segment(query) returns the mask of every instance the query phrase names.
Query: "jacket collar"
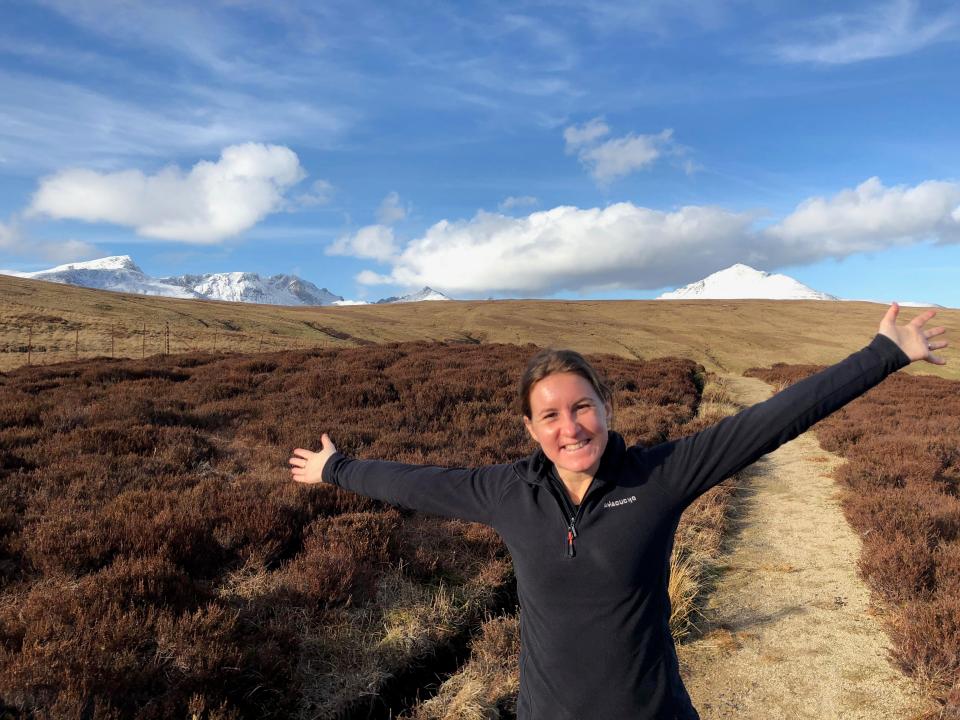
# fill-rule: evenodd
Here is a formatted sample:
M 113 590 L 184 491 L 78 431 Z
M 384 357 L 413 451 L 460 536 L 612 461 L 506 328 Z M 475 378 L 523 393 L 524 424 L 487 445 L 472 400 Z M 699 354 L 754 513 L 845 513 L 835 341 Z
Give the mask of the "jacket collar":
M 599 482 L 610 484 L 614 482 L 613 478 L 617 476 L 622 465 L 626 450 L 625 442 L 621 435 L 613 431 L 608 431 L 608 440 L 595 479 Z M 549 487 L 549 477 L 553 464 L 546 456 L 542 448 L 538 448 L 526 461 L 526 471 L 523 475 L 523 479 L 532 484 Z

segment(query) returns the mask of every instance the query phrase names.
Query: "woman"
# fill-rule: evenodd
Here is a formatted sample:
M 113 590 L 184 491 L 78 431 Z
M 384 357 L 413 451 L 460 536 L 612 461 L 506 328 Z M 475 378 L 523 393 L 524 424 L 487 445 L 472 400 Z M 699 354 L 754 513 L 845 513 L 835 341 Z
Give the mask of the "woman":
M 680 514 L 699 495 L 787 441 L 916 359 L 944 365 L 931 351 L 948 346 L 946 341 L 930 341 L 945 328 L 922 329 L 935 313 L 928 310 L 904 326 L 895 325 L 899 307 L 894 303 L 883 317 L 878 334 L 866 348 L 772 397 L 695 435 L 647 448 L 627 447 L 620 435 L 608 430 L 612 407 L 610 391 L 583 357 L 570 351 L 544 351 L 531 360 L 520 385 L 524 425 L 541 449 L 525 460 L 473 469 L 433 467 L 348 458 L 337 452 L 328 435 L 322 434 L 322 451 L 294 450 L 290 462 L 293 480 L 306 483 L 327 482 L 395 505 L 491 525 L 503 539 L 513 558 L 521 607 L 519 720 L 620 720 L 644 718 L 698 719 L 681 679 L 669 625 L 669 559 Z

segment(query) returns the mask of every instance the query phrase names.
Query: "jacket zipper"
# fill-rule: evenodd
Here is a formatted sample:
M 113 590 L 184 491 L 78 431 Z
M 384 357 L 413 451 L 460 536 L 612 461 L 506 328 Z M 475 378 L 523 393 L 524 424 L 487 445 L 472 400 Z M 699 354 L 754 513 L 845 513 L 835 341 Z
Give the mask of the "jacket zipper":
M 566 546 L 566 558 L 575 558 L 576 552 L 574 540 L 579 536 L 576 528 L 576 524 L 582 514 L 584 505 L 586 500 L 593 488 L 595 483 L 595 477 L 592 481 L 587 491 L 581 499 L 581 503 L 575 513 L 569 500 L 566 489 L 561 480 L 556 478 L 551 475 L 551 478 L 559 494 L 560 511 L 564 514 L 564 518 L 567 523 Z

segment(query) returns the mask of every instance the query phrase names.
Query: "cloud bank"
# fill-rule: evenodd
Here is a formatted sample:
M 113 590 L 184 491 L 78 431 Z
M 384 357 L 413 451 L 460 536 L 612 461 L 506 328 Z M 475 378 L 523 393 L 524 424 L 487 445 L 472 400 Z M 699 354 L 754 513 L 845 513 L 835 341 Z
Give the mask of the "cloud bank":
M 113 223 L 133 227 L 143 237 L 194 243 L 216 243 L 246 230 L 283 205 L 285 192 L 306 176 L 295 152 L 283 146 L 246 143 L 225 148 L 216 162 L 200 161 L 186 173 L 176 166 L 167 167 L 152 175 L 136 170 L 102 172 L 86 169 L 65 169 L 42 180 L 28 210 L 28 215 L 45 215 L 53 218 Z
M 430 286 L 463 297 L 495 293 L 523 296 L 547 295 L 562 291 L 585 292 L 607 289 L 654 289 L 686 283 L 740 261 L 767 269 L 805 263 L 930 240 L 943 243 L 960 242 L 960 183 L 930 180 L 914 186 L 886 187 L 875 177 L 854 188 L 844 190 L 831 197 L 813 197 L 801 202 L 791 214 L 766 227 L 758 227 L 761 215 L 710 206 L 688 206 L 666 212 L 620 202 L 604 208 L 558 207 L 517 218 L 484 211 L 467 220 L 442 220 L 402 246 L 388 226 L 370 226 L 338 240 L 327 252 L 374 259 L 391 265 L 388 272 L 363 271 L 355 278 L 364 285 L 395 284 L 410 287 Z

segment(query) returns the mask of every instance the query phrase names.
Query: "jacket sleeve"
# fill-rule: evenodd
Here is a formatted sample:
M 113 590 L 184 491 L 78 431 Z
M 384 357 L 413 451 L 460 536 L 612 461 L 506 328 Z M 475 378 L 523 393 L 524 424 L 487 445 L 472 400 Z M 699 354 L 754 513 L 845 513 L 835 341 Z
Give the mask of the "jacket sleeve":
M 496 510 L 507 483 L 513 474 L 512 464 L 496 465 L 474 468 L 452 468 L 406 464 L 388 461 L 352 459 L 336 452 L 328 461 L 323 470 L 323 480 L 348 490 L 404 508 L 417 510 L 452 518 L 492 525 Z
M 894 342 L 878 333 L 868 346 L 852 354 L 840 362 L 794 384 L 767 400 L 745 409 L 694 435 L 656 446 L 645 453 L 650 480 L 660 483 L 673 502 L 682 509 L 707 490 L 800 434 L 817 422 L 856 398 L 880 382 L 888 375 L 909 364 L 910 360 Z

